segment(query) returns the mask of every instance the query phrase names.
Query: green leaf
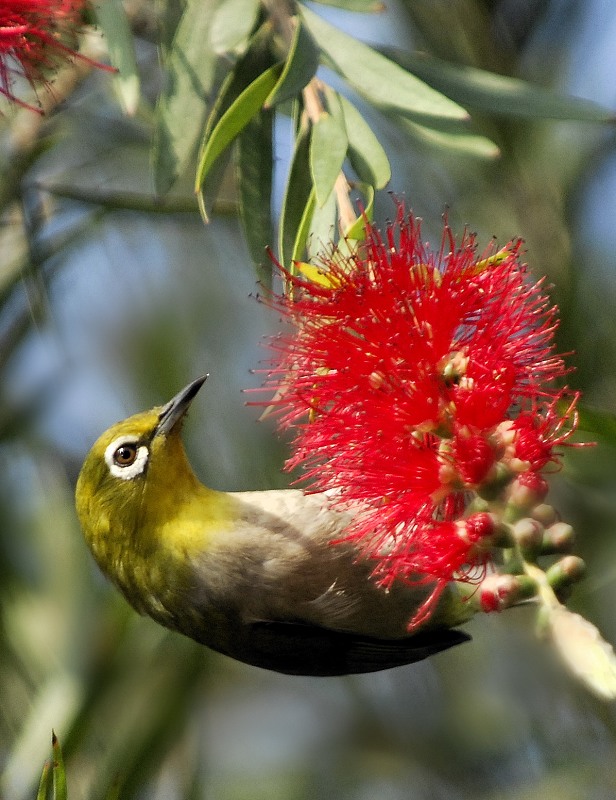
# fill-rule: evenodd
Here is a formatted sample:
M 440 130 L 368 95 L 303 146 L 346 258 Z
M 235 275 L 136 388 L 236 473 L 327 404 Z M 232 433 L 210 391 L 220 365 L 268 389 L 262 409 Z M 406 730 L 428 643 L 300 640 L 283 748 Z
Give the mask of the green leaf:
M 224 115 L 250 85 L 254 81 L 276 63 L 270 47 L 271 33 L 270 26 L 264 23 L 250 39 L 249 47 L 223 82 L 207 120 L 198 155 L 199 163 L 213 131 Z M 228 174 L 227 165 L 231 158 L 231 148 L 226 148 L 208 174 L 207 197 L 205 191 L 197 197 L 198 203 L 203 219 L 207 220 L 206 201 L 209 205 L 219 195 L 219 190 L 227 181 Z M 259 258 L 263 258 L 262 252 Z
M 65 767 L 61 747 L 55 733 L 52 733 L 52 746 L 53 754 L 52 777 L 52 794 L 53 800 L 67 800 L 67 789 Z
M 43 767 L 40 781 L 37 793 L 36 800 L 47 800 L 48 794 L 51 790 L 51 762 L 46 761 Z
M 411 137 L 420 144 L 444 150 L 448 150 L 460 155 L 470 156 L 483 159 L 494 159 L 500 156 L 501 152 L 496 143 L 486 137 L 474 133 L 458 125 L 456 130 L 439 130 L 431 126 L 422 125 L 407 118 L 398 116 L 398 121 Z
M 570 671 L 593 693 L 604 700 L 616 700 L 616 656 L 611 645 L 603 639 L 597 628 L 581 616 L 561 606 L 549 609 L 548 622 L 551 636 L 557 650 Z
M 241 217 L 249 251 L 256 268 L 258 278 L 265 287 L 271 287 L 272 264 L 265 249 L 273 244 L 273 228 L 271 212 L 272 175 L 273 171 L 273 111 L 263 110 L 250 121 L 239 136 L 239 188 Z
M 224 115 L 254 80 L 276 63 L 270 47 L 271 30 L 269 25 L 263 24 L 250 39 L 249 47 L 223 82 L 207 119 L 197 160 L 200 161 L 214 129 Z M 218 160 L 208 175 L 207 198 L 209 202 L 218 194 L 218 188 L 225 183 L 228 172 L 225 163 L 230 161 L 231 152 L 228 148 Z M 197 198 L 203 219 L 207 220 L 205 192 Z
M 196 195 L 197 208 L 204 222 L 208 223 L 212 210 L 218 210 L 222 213 L 231 213 L 235 215 L 239 212 L 239 199 L 237 195 L 237 170 L 233 148 L 229 147 L 223 152 L 212 166 L 207 177 L 207 184 L 203 191 Z
M 279 80 L 267 99 L 265 105 L 269 107 L 286 101 L 295 98 L 299 92 L 303 89 L 315 74 L 319 63 L 319 50 L 313 38 L 299 17 L 297 17 L 291 45 Z
M 612 446 L 616 446 L 616 415 L 606 411 L 591 408 L 581 404 L 577 409 L 578 413 L 578 429 L 599 438 L 606 443 Z
M 226 77 L 221 86 L 207 120 L 202 146 L 199 153 L 200 157 L 212 131 L 222 116 L 231 106 L 245 89 L 264 72 L 278 62 L 271 53 L 270 42 L 271 33 L 269 25 L 262 25 L 253 36 L 246 51 Z
M 313 190 L 309 166 L 310 140 L 310 129 L 303 129 L 297 137 L 286 186 L 281 210 L 279 226 L 279 258 L 282 265 L 288 268 L 292 266 L 292 259 L 297 257 L 297 244 L 299 227 L 305 223 L 305 212 L 311 201 L 311 194 Z
M 256 24 L 260 8 L 260 0 L 224 0 L 214 12 L 209 35 L 211 47 L 214 52 L 220 55 L 235 51 L 245 43 Z M 202 4 L 203 7 L 208 4 Z
M 291 255 L 291 262 L 293 262 L 301 260 L 306 248 L 307 241 L 314 211 L 316 202 L 316 194 L 313 186 L 302 214 L 298 225 Z
M 207 45 L 211 23 L 216 4 L 204 3 L 200 0 L 188 0 L 184 13 L 177 29 L 166 65 L 166 83 L 156 108 L 153 159 L 154 178 L 156 191 L 160 194 L 165 194 L 185 169 L 196 153 L 199 137 L 203 130 L 207 111 L 207 101 L 218 79 L 218 58 L 211 48 Z
M 319 119 L 313 126 L 310 149 L 310 169 L 315 189 L 317 206 L 322 207 L 333 190 L 337 178 L 340 173 L 347 152 L 348 140 L 343 117 L 324 112 Z
M 326 22 L 306 7 L 302 7 L 301 13 L 309 29 L 333 68 L 345 78 L 361 95 L 380 108 L 401 111 L 419 118 L 443 118 L 461 120 L 469 118 L 467 112 L 451 100 L 373 49 Z
M 415 74 L 431 86 L 466 107 L 491 113 L 530 118 L 545 119 L 545 118 L 597 122 L 615 122 L 616 116 L 612 111 L 591 101 L 575 97 L 558 95 L 542 87 L 530 84 L 522 80 L 463 65 L 449 63 L 430 56 L 387 50 L 388 54 L 398 63 Z
M 118 69 L 114 81 L 122 108 L 128 115 L 134 115 L 139 105 L 140 93 L 140 84 L 135 55 L 133 35 L 121 0 L 102 0 L 95 7 L 97 22 L 105 35 L 112 65 Z
M 307 240 L 307 246 L 309 258 L 313 259 L 319 255 L 331 243 L 335 240 L 337 232 L 337 205 L 335 192 L 332 191 L 329 196 L 321 207 L 316 206 L 313 213 Z
M 377 189 L 383 189 L 391 178 L 391 169 L 388 156 L 370 127 L 360 113 L 352 103 L 341 95 L 340 100 L 346 123 L 346 128 L 349 139 L 349 155 L 352 166 L 361 180 L 372 185 Z
M 279 77 L 281 69 L 281 65 L 275 65 L 265 71 L 242 92 L 221 117 L 203 146 L 198 165 L 195 186 L 195 192 L 202 193 L 204 181 L 210 169 L 216 160 L 244 128 L 248 123 L 262 108 L 265 100 Z

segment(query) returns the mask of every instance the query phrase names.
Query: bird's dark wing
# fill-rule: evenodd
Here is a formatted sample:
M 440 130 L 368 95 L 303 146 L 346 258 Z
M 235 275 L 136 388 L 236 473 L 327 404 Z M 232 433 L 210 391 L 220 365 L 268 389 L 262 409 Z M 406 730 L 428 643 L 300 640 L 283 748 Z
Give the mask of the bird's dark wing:
M 454 646 L 470 640 L 470 636 L 460 631 L 446 628 L 422 631 L 407 638 L 385 640 L 336 631 L 301 623 L 268 621 L 252 623 L 245 632 L 245 646 L 241 659 L 253 665 L 290 675 L 331 676 L 374 672 L 416 662 Z

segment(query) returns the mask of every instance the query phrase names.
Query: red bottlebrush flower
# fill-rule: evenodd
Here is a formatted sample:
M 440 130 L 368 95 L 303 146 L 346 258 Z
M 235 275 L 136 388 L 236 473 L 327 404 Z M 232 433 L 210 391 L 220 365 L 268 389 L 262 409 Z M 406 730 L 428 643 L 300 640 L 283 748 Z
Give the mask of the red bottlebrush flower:
M 434 585 L 433 593 L 413 620 L 411 628 L 423 622 L 444 586 L 452 579 L 474 580 L 486 566 L 488 549 L 482 543 L 490 526 L 469 526 L 465 514 L 473 493 L 513 472 L 510 465 L 524 462 L 524 470 L 539 471 L 555 460 L 554 447 L 565 442 L 564 423 L 574 415 L 575 396 L 567 413 L 559 416 L 556 403 L 566 395 L 553 384 L 567 373 L 562 357 L 554 353 L 555 310 L 539 283 L 532 283 L 520 258 L 521 241 L 513 241 L 501 250 L 478 253 L 475 235 L 465 233 L 457 244 L 446 224 L 439 251 L 434 252 L 422 242 L 419 222 L 399 204 L 397 219 L 383 235 L 367 224 L 366 239 L 348 256 L 334 249 L 321 260 L 319 281 L 285 273 L 290 293 L 272 300 L 295 330 L 270 342 L 276 355 L 266 386 L 275 389 L 280 427 L 296 432 L 287 468 L 303 467 L 312 490 L 333 490 L 337 506 L 356 512 L 347 535 L 375 565 L 375 575 L 385 586 L 397 579 Z
M 109 68 L 80 55 L 73 47 L 81 22 L 81 16 L 86 0 L 0 0 L 0 92 L 16 104 L 35 110 L 39 110 L 19 99 L 13 92 L 14 79 L 22 75 L 32 86 L 39 84 L 47 86 L 50 73 L 63 62 L 77 57 L 100 68 Z

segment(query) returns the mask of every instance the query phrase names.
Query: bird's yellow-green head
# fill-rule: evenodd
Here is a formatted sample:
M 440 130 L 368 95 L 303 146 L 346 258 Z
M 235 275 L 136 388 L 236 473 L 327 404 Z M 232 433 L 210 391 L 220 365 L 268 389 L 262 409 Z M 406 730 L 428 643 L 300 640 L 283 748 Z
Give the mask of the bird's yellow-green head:
M 154 577 L 152 570 L 158 561 L 165 524 L 175 518 L 184 501 L 207 490 L 197 480 L 187 460 L 181 438 L 182 423 L 189 406 L 206 379 L 202 377 L 193 381 L 165 405 L 135 415 L 114 425 L 99 437 L 86 458 L 79 476 L 76 489 L 76 507 L 85 538 L 100 566 L 139 610 L 144 610 L 140 597 Z

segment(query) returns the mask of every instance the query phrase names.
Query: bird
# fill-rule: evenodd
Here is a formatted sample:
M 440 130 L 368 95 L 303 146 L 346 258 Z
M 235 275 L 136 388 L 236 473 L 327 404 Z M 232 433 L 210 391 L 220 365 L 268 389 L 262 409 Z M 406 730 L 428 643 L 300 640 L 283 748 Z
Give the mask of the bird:
M 114 424 L 98 438 L 85 459 L 76 484 L 76 509 L 85 539 L 98 565 L 136 611 L 220 653 L 250 665 L 289 675 L 332 676 L 374 672 L 416 662 L 471 639 L 456 627 L 472 616 L 459 585 L 449 583 L 427 623 L 409 634 L 409 621 L 429 591 L 426 587 L 399 582 L 386 591 L 371 578 L 372 567 L 344 537 L 353 512 L 336 508 L 331 494 L 305 491 L 299 488 L 230 492 L 208 488 L 197 478 L 186 456 L 181 429 L 188 410 L 208 375 L 193 380 L 168 402 Z

